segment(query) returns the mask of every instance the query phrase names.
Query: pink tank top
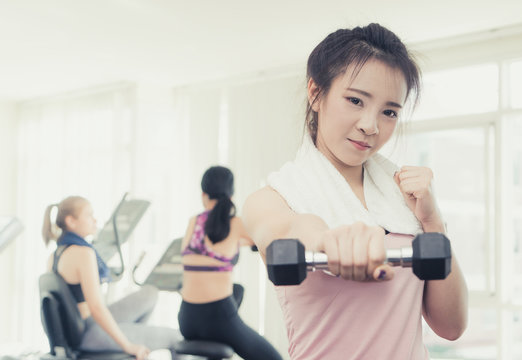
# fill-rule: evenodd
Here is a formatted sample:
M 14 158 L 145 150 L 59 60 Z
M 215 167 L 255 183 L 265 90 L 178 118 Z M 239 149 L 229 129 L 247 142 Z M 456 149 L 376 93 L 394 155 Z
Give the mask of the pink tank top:
M 292 360 L 429 360 L 429 354 L 422 341 L 422 325 L 421 318 L 424 281 L 419 280 L 409 268 L 394 267 L 395 275 L 391 281 L 383 282 L 364 282 L 347 281 L 330 275 L 322 271 L 311 272 L 300 286 L 276 286 L 277 295 L 283 311 L 289 342 L 289 353 Z M 411 245 L 413 237 L 408 235 L 388 234 L 385 238 L 387 248 L 392 248 Z

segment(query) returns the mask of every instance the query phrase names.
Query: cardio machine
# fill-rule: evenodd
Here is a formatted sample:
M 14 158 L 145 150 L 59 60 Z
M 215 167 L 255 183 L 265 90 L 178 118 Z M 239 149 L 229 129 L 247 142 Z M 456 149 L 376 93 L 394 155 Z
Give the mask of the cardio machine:
M 0 253 L 23 231 L 24 227 L 20 221 L 16 217 L 10 216 L 0 216 Z

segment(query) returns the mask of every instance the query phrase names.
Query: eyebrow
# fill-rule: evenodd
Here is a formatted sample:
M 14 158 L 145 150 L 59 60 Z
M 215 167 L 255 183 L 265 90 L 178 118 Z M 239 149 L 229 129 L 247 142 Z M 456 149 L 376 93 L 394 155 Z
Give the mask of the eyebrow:
M 359 89 L 353 88 L 348 88 L 345 90 L 349 90 L 360 94 L 370 98 L 374 97 L 369 93 L 365 91 Z M 400 108 L 403 106 L 395 102 L 389 101 L 386 104 L 386 105 L 395 107 Z

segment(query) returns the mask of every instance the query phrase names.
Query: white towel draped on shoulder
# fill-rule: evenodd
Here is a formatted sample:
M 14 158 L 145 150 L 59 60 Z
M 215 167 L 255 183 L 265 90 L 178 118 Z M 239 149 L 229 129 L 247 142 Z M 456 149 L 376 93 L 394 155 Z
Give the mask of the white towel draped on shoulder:
M 342 225 L 348 225 L 358 221 L 371 225 L 378 225 L 391 232 L 414 235 L 422 232 L 421 225 L 407 206 L 401 193 L 393 178 L 393 174 L 398 170 L 397 166 L 381 155 L 376 153 L 364 163 L 364 193 L 368 211 L 353 192 L 349 184 L 333 165 L 315 146 L 309 136 L 305 135 L 302 145 L 298 151 L 295 160 L 286 163 L 280 170 L 269 175 L 267 184 L 277 191 L 286 201 L 291 209 L 298 213 L 314 214 L 320 217 L 332 228 Z

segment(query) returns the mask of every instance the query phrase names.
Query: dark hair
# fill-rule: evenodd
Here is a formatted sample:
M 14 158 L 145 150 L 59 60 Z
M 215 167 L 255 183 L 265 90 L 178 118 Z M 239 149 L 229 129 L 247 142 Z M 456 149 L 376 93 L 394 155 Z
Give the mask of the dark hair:
M 354 74 L 356 74 L 368 60 L 373 59 L 379 60 L 393 68 L 399 69 L 404 75 L 407 86 L 407 99 L 412 92 L 415 96 L 414 104 L 418 101 L 420 86 L 420 70 L 413 57 L 406 47 L 394 33 L 379 24 L 372 23 L 364 27 L 358 27 L 351 29 L 340 29 L 328 35 L 322 42 L 317 45 L 310 55 L 307 64 L 307 84 L 311 78 L 319 89 L 311 104 L 307 101 L 306 120 L 305 125 L 308 129 L 310 135 L 315 144 L 317 133 L 318 114 L 312 109 L 312 104 L 329 92 L 333 80 L 345 73 L 348 66 L 354 64 L 355 68 Z
M 230 219 L 235 216 L 236 210 L 235 206 L 231 199 L 234 192 L 234 179 L 233 174 L 228 168 L 220 166 L 212 166 L 204 174 L 201 183 L 202 191 L 208 195 L 210 199 L 218 199 L 215 206 L 209 213 L 208 218 L 205 224 L 205 232 L 212 243 L 218 243 L 227 237 L 230 231 Z
M 57 240 L 62 233 L 68 230 L 65 220 L 67 216 L 77 217 L 82 207 L 89 203 L 88 200 L 80 196 L 69 196 L 57 204 L 52 204 L 47 207 L 44 214 L 44 219 L 42 229 L 42 234 L 45 244 L 48 245 L 51 240 Z M 54 207 L 58 208 L 55 221 L 51 218 L 51 212 Z

